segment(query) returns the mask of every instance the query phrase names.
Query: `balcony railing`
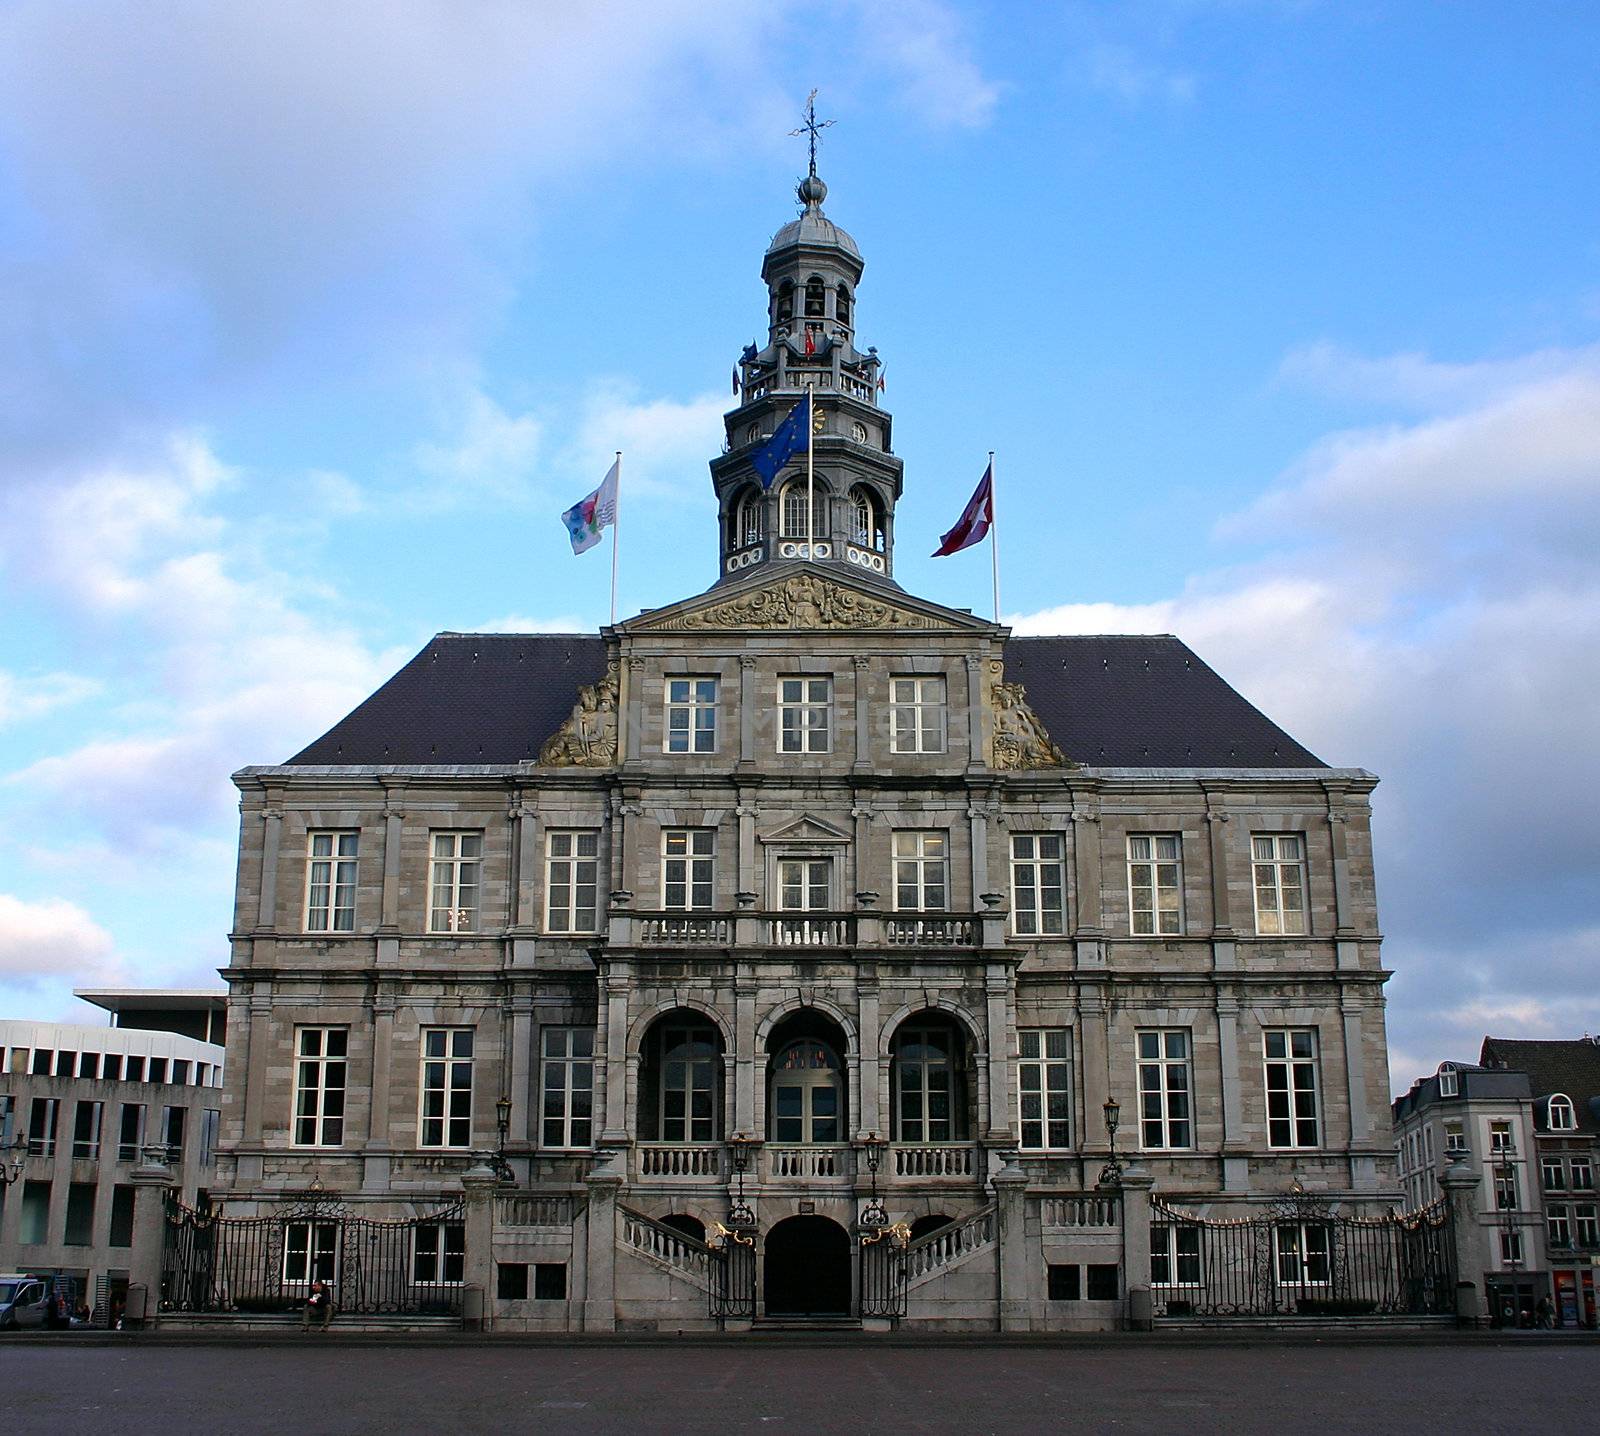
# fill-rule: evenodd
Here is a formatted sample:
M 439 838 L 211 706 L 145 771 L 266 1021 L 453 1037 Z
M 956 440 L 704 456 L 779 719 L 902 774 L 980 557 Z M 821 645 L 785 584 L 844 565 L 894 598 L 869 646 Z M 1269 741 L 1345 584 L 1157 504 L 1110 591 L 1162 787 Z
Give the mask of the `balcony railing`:
M 853 915 L 840 914 L 809 913 L 804 915 L 770 916 L 763 919 L 763 935 L 765 942 L 772 946 L 833 947 L 852 945 L 856 939 L 856 923 Z
M 939 947 L 969 946 L 973 944 L 976 925 L 972 915 L 942 914 L 918 914 L 914 916 L 895 915 L 884 918 L 884 935 L 887 945 Z
M 760 1179 L 769 1182 L 820 1182 L 850 1179 L 852 1174 L 851 1150 L 845 1145 L 770 1145 L 761 1150 Z
M 980 1169 L 975 1145 L 929 1145 L 897 1144 L 893 1148 L 893 1173 L 894 1177 L 920 1180 L 933 1179 L 972 1179 Z
M 637 1148 L 637 1175 L 639 1180 L 701 1181 L 722 1179 L 725 1169 L 723 1145 L 700 1143 L 692 1144 L 641 1143 Z
M 733 918 L 723 915 L 687 913 L 636 914 L 640 941 L 649 944 L 698 947 L 703 946 L 725 946 L 732 942 L 734 934 Z

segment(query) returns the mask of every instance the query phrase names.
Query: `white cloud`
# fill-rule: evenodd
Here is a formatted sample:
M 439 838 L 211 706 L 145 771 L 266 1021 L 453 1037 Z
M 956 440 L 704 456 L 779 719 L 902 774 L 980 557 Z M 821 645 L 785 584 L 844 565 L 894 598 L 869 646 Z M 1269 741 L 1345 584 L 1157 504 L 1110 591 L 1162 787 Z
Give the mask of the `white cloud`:
M 616 383 L 596 387 L 587 396 L 572 436 L 564 446 L 562 461 L 576 486 L 574 500 L 599 482 L 613 461 L 616 449 L 623 450 L 622 498 L 625 522 L 628 496 L 643 493 L 703 499 L 711 495 L 707 458 L 719 452 L 723 441 L 722 417 L 730 402 L 722 393 L 703 394 L 686 400 L 637 398 L 631 387 Z
M 121 981 L 123 972 L 111 935 L 76 904 L 58 899 L 29 902 L 10 894 L 0 893 L 0 981 L 10 984 L 31 984 L 60 981 L 83 984 Z
M 1199 82 L 1193 74 L 1165 66 L 1138 54 L 1127 45 L 1103 42 L 1091 46 L 1081 59 L 1081 69 L 1084 80 L 1091 89 L 1110 96 L 1125 106 L 1134 107 L 1148 100 L 1178 105 L 1186 104 L 1193 100 Z
M 950 6 L 931 0 L 902 0 L 890 6 L 868 0 L 859 9 L 862 27 L 857 48 L 887 72 L 903 106 L 934 128 L 981 128 L 989 123 L 1001 97 L 1001 87 L 985 77 L 972 55 L 962 22 Z
M 0 670 L 0 727 L 33 720 L 57 709 L 77 704 L 100 692 L 102 686 L 98 681 L 84 676 L 61 672 L 24 676 Z
M 525 496 L 527 482 L 536 466 L 542 439 L 542 424 L 530 414 L 511 415 L 480 390 L 465 394 L 457 435 L 450 444 L 428 442 L 418 445 L 414 457 L 418 468 L 436 482 L 421 492 L 421 501 L 443 504 L 490 496 L 509 500 Z

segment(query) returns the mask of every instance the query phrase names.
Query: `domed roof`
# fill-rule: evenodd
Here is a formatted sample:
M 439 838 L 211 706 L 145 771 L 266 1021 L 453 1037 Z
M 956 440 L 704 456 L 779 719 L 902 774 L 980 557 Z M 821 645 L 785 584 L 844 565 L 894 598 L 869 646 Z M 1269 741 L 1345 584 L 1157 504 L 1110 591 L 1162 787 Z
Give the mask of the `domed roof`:
M 805 207 L 802 215 L 779 228 L 768 248 L 767 255 L 798 245 L 828 247 L 836 247 L 857 260 L 861 258 L 859 248 L 851 235 L 828 219 L 820 208 L 827 194 L 827 185 L 813 172 L 797 186 L 797 197 Z

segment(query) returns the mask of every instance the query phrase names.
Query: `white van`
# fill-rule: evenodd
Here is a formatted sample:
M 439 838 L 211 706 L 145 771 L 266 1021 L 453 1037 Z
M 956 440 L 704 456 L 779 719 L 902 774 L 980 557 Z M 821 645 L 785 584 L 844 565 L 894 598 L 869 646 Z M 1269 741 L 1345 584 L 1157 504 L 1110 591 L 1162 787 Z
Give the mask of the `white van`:
M 47 1282 L 37 1277 L 15 1274 L 0 1274 L 0 1330 L 12 1330 L 25 1327 L 38 1327 L 43 1325 L 47 1314 L 49 1290 Z

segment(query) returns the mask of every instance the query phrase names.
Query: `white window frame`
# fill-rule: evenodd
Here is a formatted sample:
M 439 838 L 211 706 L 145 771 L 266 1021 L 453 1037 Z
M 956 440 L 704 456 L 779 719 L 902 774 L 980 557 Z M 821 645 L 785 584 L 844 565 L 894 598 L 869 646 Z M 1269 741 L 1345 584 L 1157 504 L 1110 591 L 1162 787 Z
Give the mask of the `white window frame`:
M 475 1033 L 471 1026 L 431 1026 L 420 1029 L 418 1144 L 421 1148 L 439 1150 L 468 1150 L 472 1145 Z
M 1564 1203 L 1549 1204 L 1546 1209 L 1547 1241 L 1551 1248 L 1563 1248 L 1572 1246 L 1572 1214 L 1570 1206 Z
M 778 675 L 777 683 L 779 720 L 777 736 L 777 751 L 784 754 L 826 754 L 832 751 L 833 680 L 828 675 Z
M 1018 1116 L 1019 1146 L 1022 1150 L 1046 1152 L 1071 1150 L 1073 1143 L 1073 1055 L 1072 1030 L 1067 1027 L 1018 1027 Z M 1034 1139 L 1030 1141 L 1030 1129 L 1035 1129 Z M 1058 1106 L 1059 1113 L 1052 1113 L 1052 1106 Z
M 348 1079 L 349 1027 L 313 1025 L 294 1029 L 295 1075 L 292 1145 L 306 1148 L 337 1148 L 343 1145 Z
M 949 910 L 950 836 L 945 830 L 896 829 L 892 835 L 895 906 L 896 912 L 940 912 Z M 916 899 L 910 903 L 901 899 L 910 891 Z
M 1127 838 L 1127 867 L 1130 931 L 1133 936 L 1182 936 L 1184 929 L 1182 837 L 1177 833 L 1130 833 Z
M 353 933 L 358 873 L 359 831 L 345 829 L 317 829 L 307 831 L 304 930 L 309 933 Z
M 553 1150 L 589 1150 L 594 1146 L 595 1107 L 594 1102 L 594 1028 L 577 1026 L 546 1026 L 541 1029 L 541 1107 L 540 1118 L 541 1148 Z M 588 1115 L 575 1111 L 580 1095 L 587 1100 Z M 578 1128 L 580 1122 L 587 1131 L 586 1140 Z
M 1600 1245 L 1600 1208 L 1594 1203 L 1575 1203 L 1572 1208 L 1573 1218 L 1573 1236 L 1575 1244 L 1581 1248 L 1591 1248 Z
M 430 832 L 429 910 L 428 933 L 451 935 L 476 932 L 480 926 L 484 835 L 481 830 L 439 829 Z
M 1333 1252 L 1332 1229 L 1330 1224 L 1318 1222 L 1278 1223 L 1273 1228 L 1274 1273 L 1279 1286 L 1300 1288 L 1309 1287 L 1326 1287 L 1331 1285 Z M 1321 1275 L 1312 1275 L 1313 1265 L 1320 1261 Z M 1311 1240 L 1313 1234 L 1317 1235 L 1318 1241 Z M 1286 1234 L 1292 1241 L 1285 1243 Z
M 465 1221 L 442 1221 L 420 1224 L 413 1228 L 411 1271 L 411 1284 L 421 1286 L 457 1286 L 465 1284 Z M 433 1276 L 423 1276 L 421 1268 L 425 1259 L 433 1264 Z M 449 1236 L 453 1232 L 459 1234 L 453 1251 Z
M 332 1220 L 298 1219 L 285 1223 L 282 1268 L 282 1286 L 307 1287 L 319 1279 L 336 1289 L 340 1262 L 340 1223 Z M 327 1275 L 318 1275 L 318 1265 L 322 1258 L 327 1258 Z M 292 1265 L 300 1268 L 302 1274 L 297 1276 L 291 1273 Z
M 1469 1151 L 1464 1122 L 1447 1120 L 1444 1125 L 1446 1156 L 1465 1154 Z
M 1511 1211 L 1520 1209 L 1520 1182 L 1515 1164 L 1508 1162 L 1497 1164 L 1492 1172 L 1495 1209 L 1499 1211 Z
M 74 1160 L 98 1160 L 100 1152 L 104 1117 L 104 1101 L 90 1099 L 78 1099 L 74 1109 L 74 1125 L 72 1141 L 72 1156 Z M 82 1117 L 87 1110 L 89 1114 L 89 1134 L 86 1138 L 79 1135 L 83 1124 Z
M 1516 1152 L 1514 1124 L 1507 1120 L 1494 1119 L 1490 1121 L 1490 1153 L 1495 1156 L 1512 1154 Z
M 1459 1081 L 1458 1070 L 1452 1063 L 1445 1063 L 1440 1066 L 1437 1073 L 1438 1083 L 1438 1094 L 1441 1098 L 1450 1097 L 1456 1097 L 1459 1093 Z
M 708 827 L 664 828 L 661 835 L 661 906 L 664 911 L 708 911 L 714 908 L 716 900 L 716 830 Z M 682 899 L 676 902 L 671 899 L 673 888 L 682 888 Z
M 1575 1107 L 1570 1098 L 1564 1093 L 1556 1093 L 1550 1098 L 1546 1110 L 1547 1128 L 1553 1132 L 1571 1132 L 1577 1130 Z M 1556 1120 L 1559 1111 L 1562 1120 Z
M 1572 1156 L 1569 1162 L 1571 1191 L 1591 1191 L 1595 1190 L 1593 1164 L 1589 1156 Z
M 1252 866 L 1257 935 L 1278 937 L 1308 935 L 1306 843 L 1303 834 L 1253 833 L 1251 837 Z
M 784 912 L 827 912 L 833 910 L 833 859 L 813 854 L 789 854 L 774 859 L 778 886 L 778 908 Z
M 1204 1284 L 1199 1226 L 1168 1223 L 1154 1223 L 1151 1227 L 1151 1287 L 1194 1287 Z
M 1189 1028 L 1142 1028 L 1135 1033 L 1140 1097 L 1139 1134 L 1144 1151 L 1188 1150 L 1194 1147 L 1193 1044 Z
M 599 930 L 599 911 L 600 829 L 550 828 L 545 834 L 545 931 L 550 934 L 591 933 Z
M 1520 1265 L 1524 1259 L 1522 1233 L 1518 1231 L 1501 1231 L 1500 1236 L 1500 1257 L 1503 1265 Z
M 1317 1029 L 1308 1027 L 1263 1028 L 1262 1041 L 1264 1084 L 1267 1108 L 1268 1145 L 1271 1150 L 1310 1150 L 1321 1146 L 1323 1136 L 1320 1098 L 1319 1047 Z M 1274 1115 L 1274 1105 L 1280 1106 L 1279 1114 Z M 1275 1104 L 1274 1098 L 1281 1096 L 1282 1101 Z M 1309 1076 L 1309 1085 L 1300 1079 Z M 1310 1126 L 1309 1141 L 1306 1124 Z
M 1544 1189 L 1551 1192 L 1566 1192 L 1566 1166 L 1560 1155 L 1546 1155 L 1541 1158 L 1541 1178 Z
M 662 752 L 675 755 L 697 755 L 714 754 L 717 750 L 717 715 L 719 682 L 714 675 L 677 675 L 666 677 L 663 688 L 664 714 Z
M 948 685 L 945 675 L 921 675 L 908 674 L 890 676 L 890 747 L 894 754 L 943 754 L 948 748 Z
M 1057 832 L 1012 833 L 1011 843 L 1012 914 L 1011 923 L 1013 935 L 1025 937 L 1063 935 L 1065 928 L 1066 892 L 1064 835 Z

